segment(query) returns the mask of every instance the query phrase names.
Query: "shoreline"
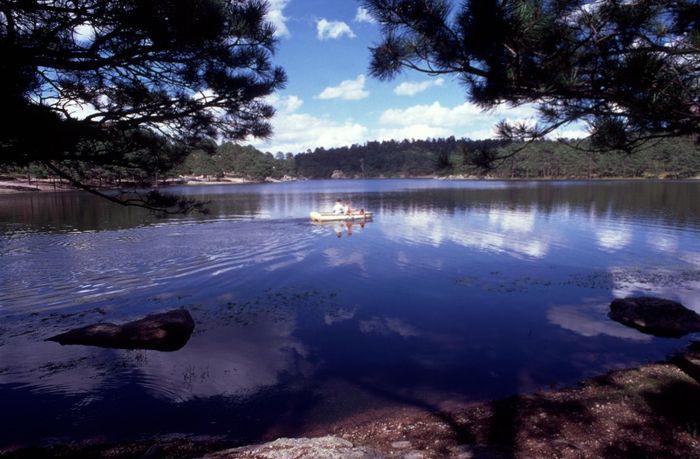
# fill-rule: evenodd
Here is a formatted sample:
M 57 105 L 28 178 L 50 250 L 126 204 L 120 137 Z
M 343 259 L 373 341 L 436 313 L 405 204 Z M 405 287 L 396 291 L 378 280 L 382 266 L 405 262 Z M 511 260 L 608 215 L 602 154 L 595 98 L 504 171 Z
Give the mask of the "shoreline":
M 299 438 L 277 440 L 250 446 L 234 447 L 223 438 L 173 436 L 115 443 L 79 442 L 50 447 L 0 451 L 0 457 L 80 457 L 103 458 L 150 457 L 205 457 L 216 458 L 319 457 L 334 453 L 334 457 L 381 458 L 457 458 L 486 457 L 490 458 L 535 457 L 632 457 L 644 452 L 645 457 L 700 457 L 700 368 L 700 342 L 696 341 L 686 350 L 663 361 L 615 371 L 580 382 L 577 387 L 543 391 L 526 395 L 520 394 L 497 400 L 464 404 L 444 404 L 431 411 L 417 405 L 372 410 L 321 426 L 299 427 Z
M 302 177 L 296 178 L 253 180 L 244 178 L 233 178 L 221 180 L 208 180 L 184 177 L 167 181 L 159 185 L 159 187 L 166 188 L 177 186 L 203 186 L 284 183 L 304 181 L 325 180 L 341 181 L 346 180 L 418 180 L 463 181 L 487 181 L 492 182 L 496 181 L 511 182 L 561 182 L 565 181 L 588 182 L 623 181 L 662 181 L 666 182 L 683 181 L 700 181 L 700 176 L 681 178 L 659 177 L 599 177 L 595 178 L 575 177 L 553 177 L 517 178 L 484 177 L 464 176 L 456 176 L 426 176 L 404 177 L 365 177 L 310 179 Z M 49 179 L 34 179 L 30 181 L 22 179 L 20 180 L 0 180 L 0 196 L 20 193 L 80 191 L 79 189 L 65 183 L 54 182 Z M 119 190 L 127 186 L 96 186 L 96 189 L 105 190 Z

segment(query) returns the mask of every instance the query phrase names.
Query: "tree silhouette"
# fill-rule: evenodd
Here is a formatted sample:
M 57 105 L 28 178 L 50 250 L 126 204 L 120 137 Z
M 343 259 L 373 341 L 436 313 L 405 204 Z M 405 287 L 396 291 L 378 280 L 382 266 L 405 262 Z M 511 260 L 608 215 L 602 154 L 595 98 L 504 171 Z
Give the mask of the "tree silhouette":
M 282 69 L 270 64 L 276 43 L 273 26 L 265 20 L 267 5 L 263 0 L 139 0 L 112 1 L 97 0 L 0 0 L 0 72 L 4 80 L 3 121 L 0 125 L 0 164 L 24 165 L 37 161 L 78 186 L 100 193 L 68 171 L 67 164 L 74 160 L 100 166 L 141 167 L 145 164 L 181 161 L 191 146 L 212 145 L 212 140 L 239 140 L 249 135 L 263 137 L 270 135 L 269 119 L 275 111 L 261 99 L 284 85 L 286 77 Z M 161 208 L 157 203 L 137 198 L 126 203 Z
M 538 107 L 539 124 L 498 124 L 498 131 L 502 138 L 524 140 L 543 136 L 564 125 L 577 121 L 585 122 L 592 134 L 592 146 L 601 149 L 632 150 L 647 140 L 659 137 L 700 134 L 700 6 L 696 1 L 642 0 L 466 0 L 456 9 L 449 0 L 364 0 L 365 5 L 383 28 L 383 41 L 371 49 L 370 74 L 381 79 L 390 79 L 406 68 L 433 75 L 452 74 L 463 84 L 471 101 L 487 109 L 504 103 L 514 105 L 533 103 Z

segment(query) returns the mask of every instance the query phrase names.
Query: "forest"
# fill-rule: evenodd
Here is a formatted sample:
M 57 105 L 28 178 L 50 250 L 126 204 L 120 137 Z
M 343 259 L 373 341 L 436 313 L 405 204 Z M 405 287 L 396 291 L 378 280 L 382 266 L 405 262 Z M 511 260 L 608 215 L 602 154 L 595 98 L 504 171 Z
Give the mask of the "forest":
M 400 141 L 370 142 L 366 144 L 326 150 L 322 148 L 294 156 L 297 176 L 312 178 L 329 178 L 338 169 L 347 177 L 406 177 L 429 176 L 459 176 L 501 178 L 605 178 L 623 177 L 638 178 L 642 177 L 683 178 L 696 176 L 700 170 L 700 156 L 697 145 L 689 138 L 662 139 L 631 154 L 619 151 L 603 152 L 590 149 L 587 143 L 575 140 L 561 141 L 544 140 L 527 144 L 513 143 L 497 140 L 473 140 L 449 138 L 443 139 Z M 499 159 L 491 159 L 484 165 L 482 159 L 486 152 Z
M 365 144 L 326 149 L 322 147 L 297 154 L 261 152 L 253 147 L 228 142 L 205 149 L 195 149 L 185 154 L 183 162 L 153 161 L 151 152 L 145 153 L 142 159 L 136 153 L 132 158 L 132 166 L 106 167 L 75 160 L 69 166 L 71 173 L 96 186 L 108 186 L 130 184 L 144 186 L 196 177 L 205 180 L 237 178 L 253 181 L 292 179 L 421 177 L 453 177 L 523 179 L 569 178 L 593 179 L 600 178 L 688 178 L 700 175 L 700 154 L 697 144 L 691 138 L 665 138 L 649 143 L 633 153 L 620 151 L 602 152 L 587 148 L 587 142 L 573 140 L 563 141 L 543 140 L 526 145 L 496 140 L 475 140 L 450 138 L 392 141 L 370 141 Z M 0 171 L 5 176 L 48 178 L 51 172 L 38 163 L 23 167 L 3 167 Z M 484 166 L 479 160 L 487 151 L 499 158 Z

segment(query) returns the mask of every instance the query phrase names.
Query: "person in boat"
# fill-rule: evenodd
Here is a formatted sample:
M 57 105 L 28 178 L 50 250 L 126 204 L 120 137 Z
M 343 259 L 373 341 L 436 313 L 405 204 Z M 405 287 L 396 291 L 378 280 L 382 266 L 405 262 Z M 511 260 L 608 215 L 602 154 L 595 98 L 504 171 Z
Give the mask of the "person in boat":
M 353 212 L 351 201 L 347 200 L 345 204 L 345 215 L 351 215 Z
M 337 199 L 332 211 L 334 215 L 335 214 L 341 215 L 345 213 L 345 207 L 341 201 L 340 199 Z

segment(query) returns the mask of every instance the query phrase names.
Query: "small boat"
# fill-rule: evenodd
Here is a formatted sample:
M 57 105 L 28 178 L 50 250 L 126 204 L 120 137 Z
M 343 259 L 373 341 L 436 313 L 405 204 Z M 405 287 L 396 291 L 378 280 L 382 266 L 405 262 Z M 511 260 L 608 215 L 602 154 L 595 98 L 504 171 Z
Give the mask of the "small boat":
M 345 221 L 360 220 L 372 220 L 372 212 L 365 211 L 364 213 L 357 211 L 350 214 L 335 214 L 331 212 L 311 212 L 310 215 L 311 220 L 315 222 Z

